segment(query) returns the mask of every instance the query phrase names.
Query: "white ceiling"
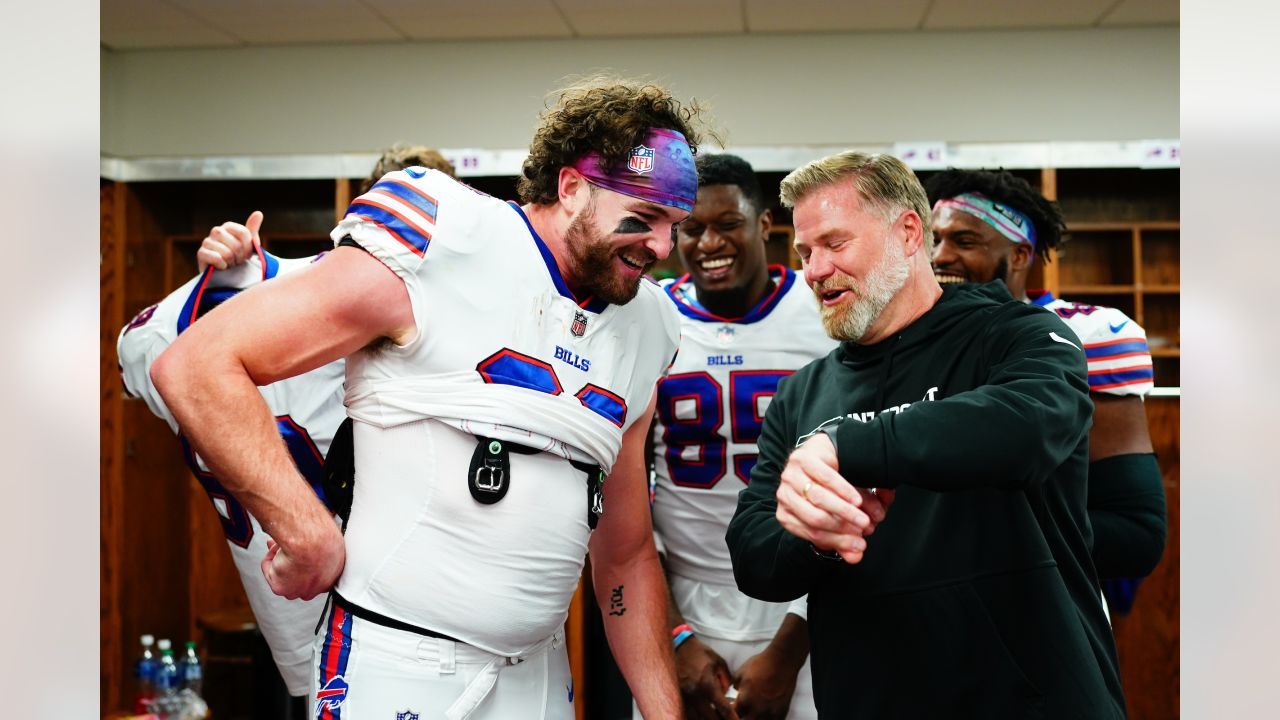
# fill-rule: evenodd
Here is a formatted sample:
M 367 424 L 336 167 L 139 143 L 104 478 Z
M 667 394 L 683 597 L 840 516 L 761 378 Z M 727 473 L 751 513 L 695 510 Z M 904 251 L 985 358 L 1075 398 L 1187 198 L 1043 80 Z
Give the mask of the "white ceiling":
M 113 50 L 263 46 L 274 45 L 543 38 L 587 38 L 724 34 L 1113 27 L 1179 24 L 1179 0 L 843 0 L 100 0 L 102 45 Z

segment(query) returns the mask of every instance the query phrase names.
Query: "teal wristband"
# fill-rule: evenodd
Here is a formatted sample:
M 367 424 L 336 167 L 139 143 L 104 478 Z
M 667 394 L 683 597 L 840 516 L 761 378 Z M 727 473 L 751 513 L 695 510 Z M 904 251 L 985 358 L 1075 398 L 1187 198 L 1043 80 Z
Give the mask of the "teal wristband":
M 672 638 L 672 642 L 673 646 L 673 650 L 679 648 L 681 644 L 682 644 L 694 635 L 693 630 L 685 629 Z

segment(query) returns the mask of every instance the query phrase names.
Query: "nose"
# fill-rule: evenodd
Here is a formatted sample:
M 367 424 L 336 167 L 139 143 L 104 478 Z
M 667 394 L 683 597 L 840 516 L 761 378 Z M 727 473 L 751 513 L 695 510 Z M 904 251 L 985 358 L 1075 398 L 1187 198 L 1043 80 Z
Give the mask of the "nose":
M 660 262 L 668 257 L 674 245 L 674 223 L 668 223 L 656 228 L 654 233 L 650 235 L 643 246 L 655 255 L 656 261 Z
M 811 285 L 829 278 L 834 272 L 834 265 L 830 254 L 824 247 L 813 248 L 804 264 L 804 272 L 806 281 Z
M 702 232 L 698 237 L 696 247 L 702 253 L 709 254 L 721 248 L 724 244 L 724 239 L 722 235 L 709 225 L 704 228 Z

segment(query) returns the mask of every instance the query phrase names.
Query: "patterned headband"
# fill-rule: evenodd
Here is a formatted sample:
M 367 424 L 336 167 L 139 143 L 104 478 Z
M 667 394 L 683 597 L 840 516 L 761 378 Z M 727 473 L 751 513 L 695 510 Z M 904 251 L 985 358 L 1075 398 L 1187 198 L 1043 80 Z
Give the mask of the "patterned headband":
M 697 175 L 691 150 L 685 137 L 676 130 L 653 128 L 642 144 L 632 149 L 626 164 L 615 168 L 603 167 L 603 157 L 596 151 L 589 152 L 576 161 L 572 166 L 593 184 L 615 192 L 647 201 L 691 212 L 697 194 Z
M 935 212 L 942 207 L 951 207 L 976 217 L 996 229 L 999 233 L 1015 243 L 1028 243 L 1034 252 L 1036 245 L 1036 233 L 1034 225 L 1027 215 L 1006 205 L 994 201 L 984 195 L 977 193 L 964 193 L 954 197 L 941 199 L 932 207 Z

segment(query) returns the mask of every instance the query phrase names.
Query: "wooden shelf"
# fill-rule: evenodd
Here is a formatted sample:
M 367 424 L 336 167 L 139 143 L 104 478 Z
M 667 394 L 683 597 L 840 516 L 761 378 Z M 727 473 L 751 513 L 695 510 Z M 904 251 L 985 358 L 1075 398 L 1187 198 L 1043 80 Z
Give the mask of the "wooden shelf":
M 1180 358 L 1180 347 L 1163 347 L 1161 348 L 1150 348 L 1150 355 L 1154 358 Z
M 1121 295 L 1134 293 L 1137 288 L 1132 284 L 1062 284 L 1058 294 L 1065 297 L 1075 294 L 1110 294 Z
M 1140 292 L 1151 294 L 1180 294 L 1180 285 L 1153 285 L 1143 284 L 1137 288 Z
M 1127 222 L 1119 221 L 1117 222 L 1081 222 L 1069 223 L 1066 233 L 1081 232 L 1105 231 L 1156 230 L 1180 230 L 1180 221 L 1143 221 Z

